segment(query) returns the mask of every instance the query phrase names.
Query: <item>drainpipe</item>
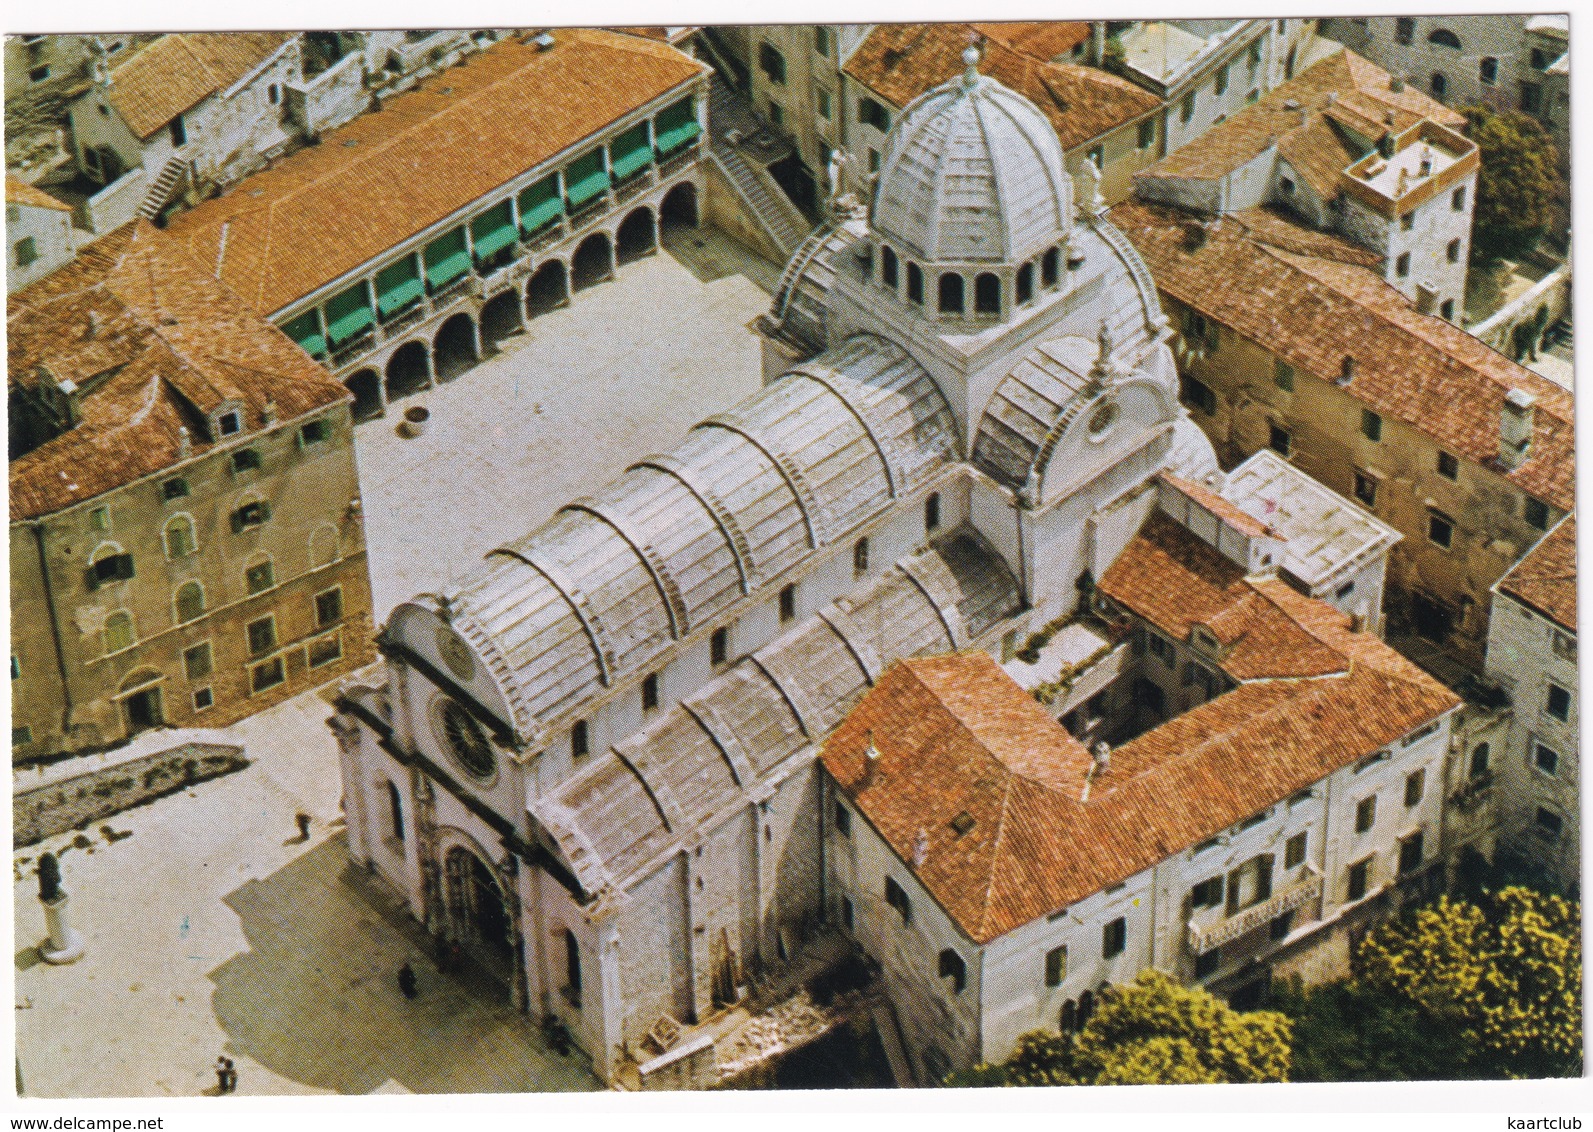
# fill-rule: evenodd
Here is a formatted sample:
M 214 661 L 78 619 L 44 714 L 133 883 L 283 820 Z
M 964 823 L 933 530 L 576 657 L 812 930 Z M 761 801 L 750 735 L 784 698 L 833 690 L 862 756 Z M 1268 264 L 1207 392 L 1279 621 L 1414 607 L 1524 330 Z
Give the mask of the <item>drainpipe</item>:
M 44 541 L 44 525 L 39 522 L 31 522 L 29 526 L 34 538 L 40 569 L 40 576 L 48 613 L 54 654 L 61 683 L 63 702 L 61 710 L 61 732 L 64 746 L 70 735 L 70 724 L 73 711 L 56 606 L 47 565 Z

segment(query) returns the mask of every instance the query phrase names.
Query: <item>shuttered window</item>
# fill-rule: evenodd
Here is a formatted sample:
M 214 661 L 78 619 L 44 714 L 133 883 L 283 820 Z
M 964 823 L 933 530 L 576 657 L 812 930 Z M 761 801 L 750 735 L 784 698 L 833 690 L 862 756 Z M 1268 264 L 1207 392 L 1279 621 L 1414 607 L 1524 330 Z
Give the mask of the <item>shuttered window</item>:
M 563 201 L 558 190 L 558 179 L 556 174 L 551 174 L 522 191 L 518 201 L 521 229 L 527 236 L 538 232 L 558 219 L 564 211 Z
M 647 122 L 644 121 L 618 135 L 610 144 L 610 163 L 615 180 L 622 180 L 643 170 L 651 163 L 652 153 Z
M 373 325 L 375 321 L 366 284 L 362 281 L 333 297 L 325 306 L 327 322 L 328 338 L 334 345 L 349 341 Z
M 419 301 L 424 292 L 419 265 L 414 255 L 406 256 L 382 269 L 376 276 L 377 305 L 381 318 L 386 319 Z
M 566 170 L 566 193 L 570 207 L 576 208 L 599 195 L 608 188 L 610 181 L 604 161 L 604 151 L 601 146 L 570 162 Z
M 471 221 L 471 233 L 475 256 L 478 262 L 485 260 L 513 243 L 516 238 L 511 202 L 506 200 Z
M 326 340 L 321 328 L 319 313 L 315 310 L 311 310 L 291 320 L 281 328 L 286 335 L 300 345 L 302 349 L 312 357 L 319 358 L 326 356 L 327 352 Z
M 433 289 L 441 288 L 469 271 L 470 263 L 464 228 L 460 227 L 452 230 L 428 244 L 423 253 L 426 283 Z
M 693 99 L 687 97 L 667 107 L 658 114 L 655 121 L 655 147 L 660 156 L 666 155 L 686 145 L 698 136 L 700 130 Z

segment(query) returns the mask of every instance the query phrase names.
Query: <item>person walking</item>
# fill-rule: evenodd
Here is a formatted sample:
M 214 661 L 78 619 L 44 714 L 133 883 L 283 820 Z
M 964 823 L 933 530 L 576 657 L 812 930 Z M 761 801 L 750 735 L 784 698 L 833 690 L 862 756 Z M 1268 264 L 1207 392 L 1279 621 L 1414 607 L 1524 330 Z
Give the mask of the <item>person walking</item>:
M 411 1000 L 415 999 L 418 994 L 418 984 L 415 972 L 407 961 L 399 970 L 397 978 L 398 985 L 405 998 Z
M 310 834 L 311 816 L 301 811 L 295 814 L 295 819 L 299 832 L 299 841 L 304 842 L 308 841 Z
M 216 1062 L 215 1069 L 218 1093 L 226 1093 L 228 1089 L 228 1059 L 221 1055 Z

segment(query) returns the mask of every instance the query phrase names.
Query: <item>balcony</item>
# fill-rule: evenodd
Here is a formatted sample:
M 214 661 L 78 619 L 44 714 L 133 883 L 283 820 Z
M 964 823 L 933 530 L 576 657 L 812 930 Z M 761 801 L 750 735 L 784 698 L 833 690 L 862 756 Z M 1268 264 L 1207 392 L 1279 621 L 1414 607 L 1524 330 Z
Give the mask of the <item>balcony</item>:
M 1200 954 L 1227 943 L 1268 924 L 1279 916 L 1308 904 L 1320 896 L 1322 888 L 1321 876 L 1307 867 L 1307 873 L 1298 883 L 1275 894 L 1265 901 L 1243 910 L 1208 927 L 1202 927 L 1192 922 L 1188 925 L 1188 946 L 1193 953 Z
M 700 159 L 700 141 L 694 141 L 680 151 L 660 161 L 657 167 L 659 180 L 663 180 L 673 176 Z

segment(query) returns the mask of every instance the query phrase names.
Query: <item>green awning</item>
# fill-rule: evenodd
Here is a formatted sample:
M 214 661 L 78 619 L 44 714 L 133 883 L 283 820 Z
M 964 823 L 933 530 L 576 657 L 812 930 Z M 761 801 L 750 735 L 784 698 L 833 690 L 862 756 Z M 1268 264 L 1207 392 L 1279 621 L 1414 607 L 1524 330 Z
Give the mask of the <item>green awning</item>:
M 693 99 L 689 97 L 668 106 L 658 114 L 655 121 L 655 143 L 658 154 L 664 155 L 680 148 L 698 136 L 700 130 Z
M 610 163 L 615 179 L 624 179 L 647 167 L 652 162 L 652 152 L 649 143 L 648 123 L 644 121 L 617 136 L 610 144 Z
M 578 207 L 605 191 L 610 184 L 609 175 L 604 164 L 604 149 L 599 147 L 572 161 L 565 172 L 567 198 L 571 207 Z
M 352 339 L 374 323 L 374 315 L 370 306 L 367 288 L 363 281 L 332 297 L 325 306 L 329 339 L 334 344 L 340 344 Z
M 514 224 L 511 201 L 506 200 L 471 221 L 471 233 L 475 256 L 479 260 L 485 259 L 514 242 L 517 236 Z
M 557 175 L 549 175 L 521 192 L 518 202 L 521 228 L 528 236 L 546 227 L 563 214 L 563 201 L 558 191 Z
M 423 253 L 426 282 L 433 288 L 441 288 L 470 270 L 470 258 L 464 229 L 460 227 L 452 230 L 428 244 Z
M 312 357 L 317 358 L 324 357 L 327 353 L 326 340 L 321 330 L 319 318 L 315 310 L 311 310 L 284 324 L 281 328 L 284 333 L 300 345 L 302 349 Z
M 375 280 L 378 310 L 382 318 L 386 318 L 414 303 L 424 294 L 424 288 L 420 275 L 419 266 L 414 256 L 409 255 L 379 271 Z

